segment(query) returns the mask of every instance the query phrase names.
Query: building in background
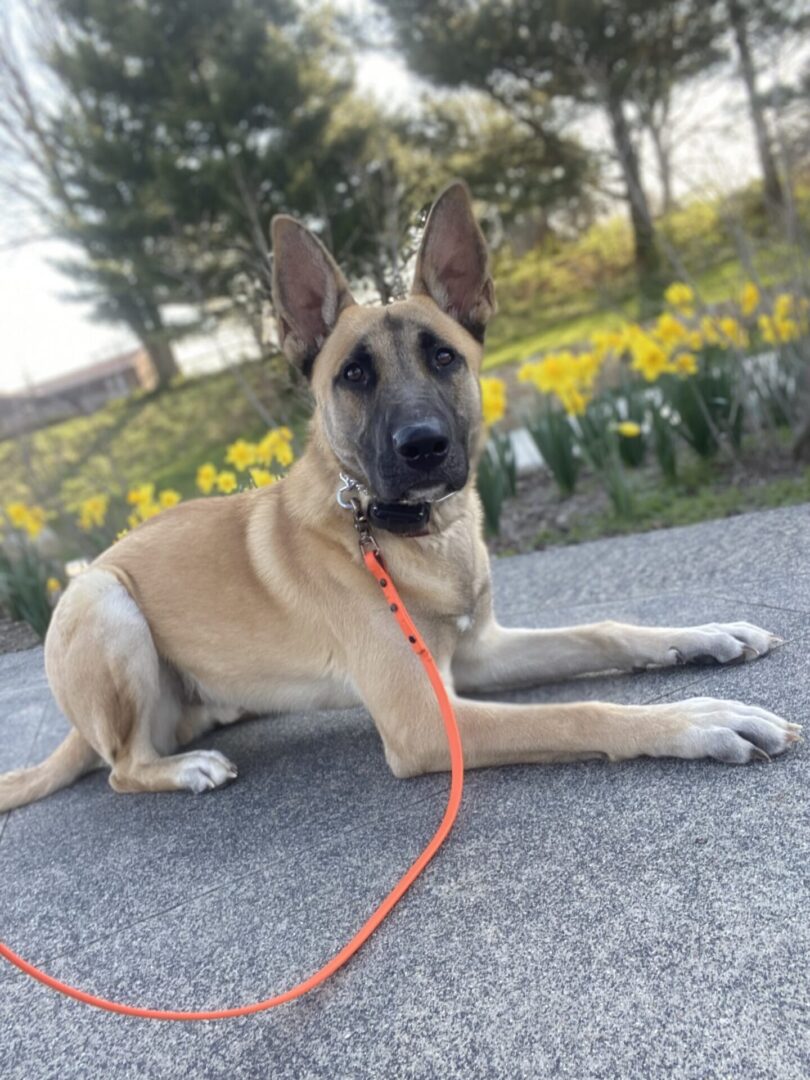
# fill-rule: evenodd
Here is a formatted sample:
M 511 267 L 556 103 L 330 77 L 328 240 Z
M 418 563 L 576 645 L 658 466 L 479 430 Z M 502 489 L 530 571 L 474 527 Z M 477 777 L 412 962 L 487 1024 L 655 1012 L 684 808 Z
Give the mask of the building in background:
M 157 384 L 151 360 L 144 348 L 136 348 L 118 356 L 82 367 L 31 386 L 24 390 L 0 395 L 0 438 L 6 438 L 72 417 L 91 414 L 112 400 L 130 395 L 135 389 L 150 390 Z

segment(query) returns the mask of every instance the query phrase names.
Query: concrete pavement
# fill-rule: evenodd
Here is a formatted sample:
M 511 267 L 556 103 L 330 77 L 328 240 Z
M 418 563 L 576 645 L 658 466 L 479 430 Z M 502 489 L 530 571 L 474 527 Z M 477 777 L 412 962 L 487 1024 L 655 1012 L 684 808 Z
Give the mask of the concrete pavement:
M 463 1078 L 798 1078 L 810 1076 L 810 754 L 802 745 L 774 763 L 743 768 L 660 760 L 496 769 L 469 774 L 460 820 L 448 844 L 382 929 L 336 977 L 302 1001 L 253 1018 L 208 1024 L 157 1024 L 104 1014 L 56 995 L 6 965 L 0 966 L 0 1074 L 5 1080 L 84 1077 Z M 346 940 L 430 837 L 445 805 L 447 777 L 394 780 L 367 714 L 356 710 L 250 721 L 205 738 L 239 765 L 238 783 L 209 795 L 116 796 L 101 772 L 40 803 L 0 818 L 0 937 L 56 976 L 107 996 L 165 1007 L 218 1007 L 266 997 L 313 971 Z M 556 626 L 605 618 L 673 625 L 744 619 L 765 626 L 788 641 L 777 653 L 750 665 L 725 669 L 692 668 L 591 678 L 509 695 L 512 700 L 604 699 L 637 703 L 700 695 L 744 699 L 803 723 L 810 713 L 810 505 L 502 560 L 495 567 L 498 613 L 507 625 Z M 50 702 L 39 649 L 0 658 L 0 771 L 42 758 L 62 739 L 66 724 Z

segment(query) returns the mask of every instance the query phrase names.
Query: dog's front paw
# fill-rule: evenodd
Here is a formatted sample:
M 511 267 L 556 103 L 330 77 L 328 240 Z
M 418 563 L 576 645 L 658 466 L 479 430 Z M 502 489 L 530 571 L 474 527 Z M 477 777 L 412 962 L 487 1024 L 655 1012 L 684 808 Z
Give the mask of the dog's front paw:
M 747 622 L 725 624 L 714 623 L 701 626 L 671 631 L 671 642 L 666 655 L 666 663 L 672 665 L 695 663 L 701 664 L 714 663 L 722 664 L 749 661 L 764 655 L 782 643 L 781 639 L 769 632 Z
M 237 767 L 222 754 L 215 750 L 198 750 L 181 755 L 179 786 L 196 793 L 201 793 L 224 785 L 237 778 Z
M 674 729 L 664 738 L 659 755 L 691 759 L 707 757 L 730 764 L 745 764 L 757 759 L 765 760 L 782 753 L 800 738 L 801 726 L 784 720 L 768 710 L 736 701 L 707 698 L 696 698 L 655 707 L 668 727 L 675 720 Z

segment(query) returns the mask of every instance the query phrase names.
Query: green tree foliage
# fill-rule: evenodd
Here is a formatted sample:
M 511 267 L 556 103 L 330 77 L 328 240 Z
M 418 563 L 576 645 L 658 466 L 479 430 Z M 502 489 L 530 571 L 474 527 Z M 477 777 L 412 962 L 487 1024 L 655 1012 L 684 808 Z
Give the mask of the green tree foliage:
M 408 114 L 396 117 L 356 98 L 343 106 L 332 132 L 333 145 L 340 148 L 340 174 L 353 184 L 353 198 L 347 201 L 340 186 L 324 195 L 324 206 L 330 225 L 329 242 L 352 277 L 369 279 L 384 302 L 404 292 L 406 268 L 418 245 L 420 224 L 438 189 L 455 177 L 463 176 L 473 190 L 494 241 L 513 228 L 532 237 L 544 229 L 549 218 L 576 217 L 584 207 L 592 160 L 576 142 L 553 135 L 541 139 L 508 111 L 482 94 L 468 94 L 437 100 L 424 99 Z
M 451 86 L 476 86 L 488 92 L 542 137 L 548 126 L 549 102 L 561 101 L 599 109 L 607 121 L 633 226 L 637 266 L 643 287 L 655 287 L 659 279 L 659 256 L 649 200 L 643 185 L 632 105 L 636 98 L 650 104 L 657 94 L 669 93 L 672 82 L 694 68 L 694 57 L 705 55 L 721 29 L 717 4 L 693 0 L 480 0 L 377 0 L 389 15 L 397 40 L 414 70 L 438 83 Z M 670 76 L 640 82 L 650 64 L 669 67 Z
M 237 305 L 258 326 L 264 286 L 269 282 L 268 222 L 276 209 L 316 212 L 323 189 L 334 181 L 328 132 L 334 110 L 350 89 L 350 72 L 325 27 L 306 19 L 286 0 L 147 0 L 126 5 L 111 0 L 47 0 L 37 49 L 54 90 L 43 105 L 29 83 L 22 107 L 19 98 L 0 110 L 0 127 L 22 138 L 30 166 L 46 179 L 46 212 L 54 232 L 79 247 L 85 257 L 63 265 L 101 318 L 125 322 L 148 349 L 163 380 L 176 372 L 171 339 L 199 325 L 192 316 L 167 324 L 165 309 L 227 312 Z M 40 133 L 34 144 L 25 135 L 34 121 Z
M 0 42 L 5 80 L 0 77 L 0 145 L 5 138 L 17 161 L 6 178 L 58 235 L 76 245 L 82 255 L 63 264 L 84 299 L 92 300 L 99 318 L 125 322 L 147 347 L 164 382 L 176 371 L 171 344 L 178 336 L 236 313 L 248 320 L 260 342 L 270 279 L 269 220 L 278 210 L 299 214 L 320 233 L 353 277 L 369 279 L 385 301 L 401 290 L 401 271 L 411 255 L 420 215 L 440 185 L 455 175 L 465 175 L 501 224 L 554 212 L 575 200 L 588 164 L 576 144 L 554 136 L 529 138 L 526 123 L 485 99 L 428 106 L 400 118 L 355 95 L 348 41 L 339 39 L 327 15 L 308 15 L 292 0 L 142 0 L 124 5 L 116 0 L 43 0 L 36 38 L 41 76 L 49 80 L 49 93 L 40 95 L 8 38 Z M 40 185 L 21 185 L 20 161 Z

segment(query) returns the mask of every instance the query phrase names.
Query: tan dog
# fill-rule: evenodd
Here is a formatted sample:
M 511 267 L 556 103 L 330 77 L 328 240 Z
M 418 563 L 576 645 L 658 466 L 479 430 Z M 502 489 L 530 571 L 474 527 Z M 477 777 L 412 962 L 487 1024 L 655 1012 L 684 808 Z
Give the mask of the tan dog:
M 274 219 L 274 296 L 284 351 L 310 377 L 315 406 L 308 449 L 284 481 L 272 487 L 182 504 L 145 523 L 112 547 L 70 586 L 56 609 L 44 652 L 52 693 L 75 729 L 45 763 L 0 777 L 0 811 L 31 802 L 105 763 L 115 791 L 206 790 L 234 779 L 237 768 L 216 750 L 177 751 L 213 726 L 250 713 L 366 704 L 380 733 L 389 766 L 399 778 L 448 768 L 448 754 L 436 704 L 417 659 L 406 646 L 361 559 L 351 514 L 335 500 L 343 472 L 373 495 L 363 495 L 387 566 L 453 693 L 468 767 L 640 756 L 710 757 L 734 764 L 781 753 L 797 736 L 798 727 L 761 708 L 707 698 L 638 707 L 605 704 L 519 705 L 477 701 L 463 695 L 601 671 L 683 663 L 708 657 L 722 663 L 766 654 L 778 639 L 747 623 L 676 629 L 638 627 L 609 622 L 562 630 L 504 630 L 493 618 L 489 563 L 473 479 L 482 436 L 479 382 L 484 327 L 495 306 L 484 240 L 473 218 L 467 189 L 456 182 L 440 195 L 427 222 L 410 299 L 383 307 L 358 307 L 331 256 L 305 228 L 286 216 Z

